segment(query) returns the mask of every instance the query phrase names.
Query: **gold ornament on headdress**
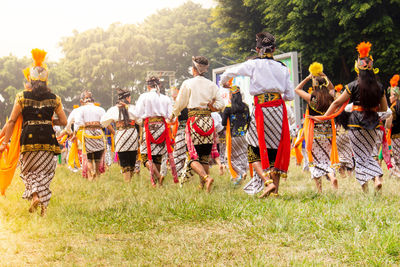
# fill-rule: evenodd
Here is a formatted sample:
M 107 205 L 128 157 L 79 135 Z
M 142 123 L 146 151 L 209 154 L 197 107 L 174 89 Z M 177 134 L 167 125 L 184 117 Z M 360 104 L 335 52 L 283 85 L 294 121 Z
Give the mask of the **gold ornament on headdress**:
M 358 44 L 356 48 L 359 54 L 358 58 L 355 62 L 355 70 L 358 74 L 360 69 L 361 70 L 372 70 L 376 75 L 379 71 L 379 68 L 373 68 L 373 59 L 371 55 L 369 55 L 369 53 L 371 49 L 372 44 L 369 42 L 360 42 L 362 43 Z M 366 58 L 370 58 L 370 61 L 366 60 Z
M 48 70 L 47 66 L 44 62 L 47 53 L 43 50 L 36 48 L 37 49 L 32 49 L 31 53 L 34 61 L 32 65 L 29 69 L 29 74 L 30 80 L 35 80 L 46 81 L 47 83 L 48 77 Z M 24 69 L 24 76 L 26 71 Z

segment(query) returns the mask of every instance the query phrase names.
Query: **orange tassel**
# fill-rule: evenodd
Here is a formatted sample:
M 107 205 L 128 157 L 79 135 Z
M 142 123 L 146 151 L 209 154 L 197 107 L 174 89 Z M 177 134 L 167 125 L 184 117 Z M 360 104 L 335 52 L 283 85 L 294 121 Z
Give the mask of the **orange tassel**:
M 47 53 L 43 50 L 36 48 L 34 50 L 33 48 L 31 52 L 34 62 L 34 66 L 38 66 L 43 67 L 43 63 Z

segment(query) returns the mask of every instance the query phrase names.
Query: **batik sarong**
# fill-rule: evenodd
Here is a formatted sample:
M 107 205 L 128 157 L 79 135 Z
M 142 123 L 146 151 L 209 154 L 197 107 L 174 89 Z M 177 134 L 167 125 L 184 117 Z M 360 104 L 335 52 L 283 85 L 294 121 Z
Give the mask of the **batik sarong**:
M 376 146 L 376 141 L 378 137 L 378 130 L 374 129 L 373 130 L 357 129 L 352 129 L 348 131 L 348 132 L 352 149 L 354 153 L 355 163 L 355 176 L 358 182 L 362 185 L 372 179 L 383 175 L 382 170 L 378 163 L 373 157 L 374 149 Z
M 51 196 L 50 184 L 55 174 L 55 170 L 57 165 L 57 159 L 53 152 L 45 151 L 37 151 L 35 152 L 25 152 L 21 154 L 20 159 L 21 172 L 20 175 L 25 185 L 25 190 L 23 194 L 23 199 L 31 200 L 34 193 L 37 193 L 42 206 L 48 207 L 47 206 L 50 200 Z

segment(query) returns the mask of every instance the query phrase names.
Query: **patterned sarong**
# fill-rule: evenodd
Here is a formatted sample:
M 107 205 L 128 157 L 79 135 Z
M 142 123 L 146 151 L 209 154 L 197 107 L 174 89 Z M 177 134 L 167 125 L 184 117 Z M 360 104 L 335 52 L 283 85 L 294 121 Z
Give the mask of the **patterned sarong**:
M 176 168 L 178 176 L 179 177 L 181 177 L 185 171 L 185 167 L 184 169 L 186 159 L 187 157 L 187 151 L 185 139 L 185 128 L 180 126 L 176 134 L 175 141 L 175 145 L 173 154 L 175 161 Z
M 327 122 L 315 124 L 314 129 L 314 136 L 311 154 L 312 152 L 313 161 L 314 162 L 310 163 L 309 169 L 311 173 L 312 178 L 319 178 L 330 173 L 335 173 L 334 169 L 330 166 L 332 165 L 331 160 L 332 136 L 332 130 L 330 121 Z
M 340 165 L 348 169 L 354 169 L 354 166 L 353 153 L 348 135 L 348 131 L 341 131 L 343 132 L 338 132 L 337 138 L 336 143 L 337 141 L 338 152 Z
M 374 148 L 376 145 L 376 140 L 378 137 L 378 130 L 374 129 L 373 130 L 357 129 L 352 129 L 348 131 L 351 145 L 354 153 L 355 163 L 355 176 L 358 181 L 361 185 L 376 177 L 382 176 L 383 174 L 382 170 L 377 161 L 373 158 Z
M 239 137 L 232 137 L 232 143 L 231 158 L 232 166 L 235 171 L 238 175 L 242 175 L 246 174 L 249 166 L 248 162 L 247 151 L 248 144 L 247 144 L 245 136 L 241 136 Z
M 46 207 L 49 202 L 51 197 L 50 184 L 55 174 L 55 170 L 57 165 L 57 158 L 55 157 L 53 152 L 43 151 L 39 151 L 35 152 L 25 152 L 21 154 L 20 159 L 21 172 L 20 175 L 25 185 L 25 191 L 22 198 L 30 200 L 32 199 L 32 194 L 36 192 L 39 198 L 42 205 Z

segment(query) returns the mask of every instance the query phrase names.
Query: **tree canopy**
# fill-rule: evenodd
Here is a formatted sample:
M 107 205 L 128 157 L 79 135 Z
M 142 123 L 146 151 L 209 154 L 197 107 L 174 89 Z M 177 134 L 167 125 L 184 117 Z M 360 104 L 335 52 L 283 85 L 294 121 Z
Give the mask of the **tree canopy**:
M 354 79 L 355 75 L 352 67 L 357 56 L 355 47 L 362 41 L 368 41 L 373 44 L 371 52 L 375 60 L 375 66 L 381 69 L 380 78 L 387 85 L 389 79 L 400 67 L 398 48 L 400 44 L 400 0 L 366 1 L 357 0 L 347 1 L 341 0 L 337 1 L 331 0 L 324 1 L 312 0 L 305 1 L 301 0 L 280 1 L 276 0 L 265 1 L 257 0 L 237 0 L 233 1 L 221 0 L 215 0 L 218 4 L 213 13 L 214 26 L 219 27 L 221 33 L 230 33 L 229 37 L 220 37 L 219 42 L 227 56 L 242 60 L 250 54 L 249 49 L 255 46 L 255 34 L 262 30 L 268 31 L 275 35 L 277 39 L 278 49 L 285 51 L 297 51 L 301 53 L 303 70 L 307 70 L 308 65 L 315 61 L 322 62 L 327 73 L 335 83 L 345 83 Z

